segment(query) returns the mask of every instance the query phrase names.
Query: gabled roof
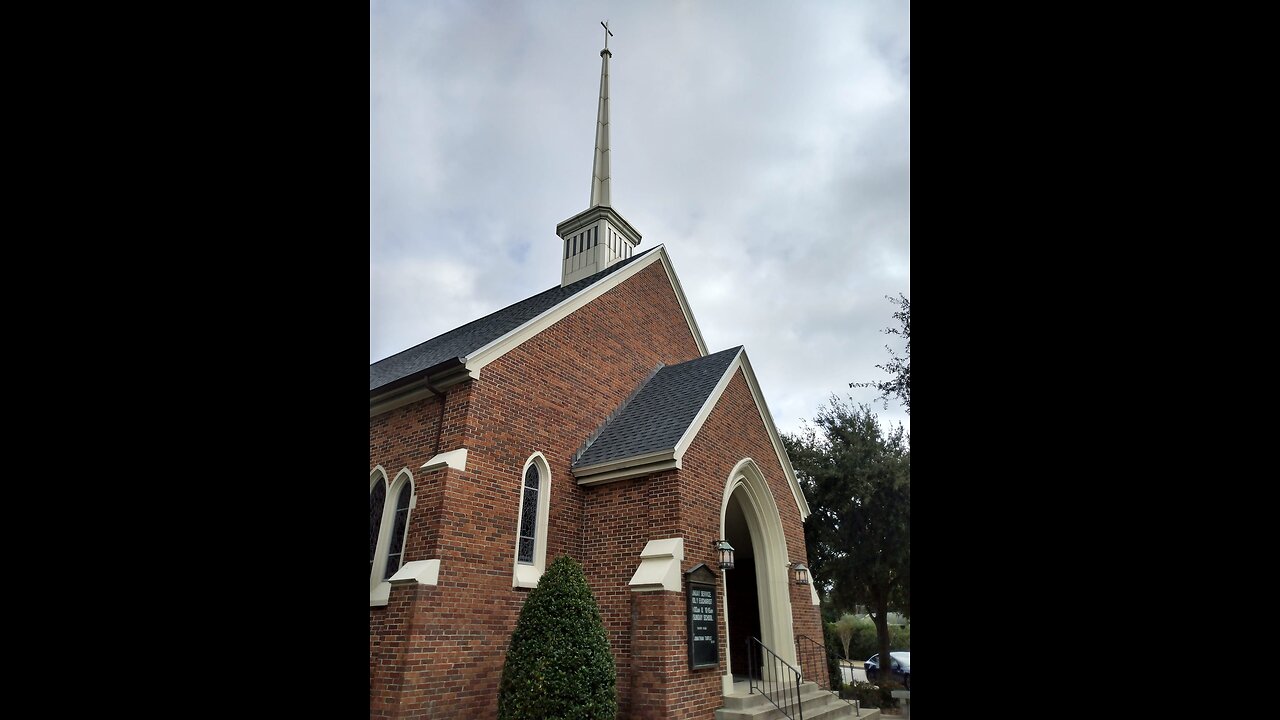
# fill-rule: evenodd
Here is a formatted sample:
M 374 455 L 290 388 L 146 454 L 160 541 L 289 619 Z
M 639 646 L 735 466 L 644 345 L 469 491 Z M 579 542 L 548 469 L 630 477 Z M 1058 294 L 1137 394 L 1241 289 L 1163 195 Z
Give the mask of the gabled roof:
M 573 462 L 572 468 L 586 467 L 674 448 L 687 431 L 741 348 L 739 346 L 704 357 L 659 369 L 600 430 Z
M 579 485 L 594 485 L 623 480 L 669 469 L 681 469 L 683 457 L 737 371 L 741 371 L 803 521 L 811 512 L 773 421 L 744 348 L 739 346 L 677 365 L 658 368 L 606 421 L 576 457 L 570 468 Z
M 370 393 L 452 360 L 462 362 L 469 355 L 576 295 L 603 279 L 654 252 L 659 246 L 620 262 L 601 272 L 563 287 L 559 285 L 376 362 L 370 365 Z

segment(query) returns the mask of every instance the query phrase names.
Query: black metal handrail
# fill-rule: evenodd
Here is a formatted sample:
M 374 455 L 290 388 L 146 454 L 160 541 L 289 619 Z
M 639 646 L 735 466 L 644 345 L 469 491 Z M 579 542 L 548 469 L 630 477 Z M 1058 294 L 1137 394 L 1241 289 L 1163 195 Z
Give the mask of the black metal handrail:
M 860 716 L 860 708 L 858 703 L 851 702 L 833 689 L 830 678 L 829 667 L 829 654 L 825 645 L 802 634 L 796 636 L 796 644 L 797 660 L 800 665 L 803 679 L 815 682 L 819 687 L 833 693 L 847 704 L 855 706 L 855 715 Z
M 757 638 L 751 637 L 746 640 L 748 663 L 749 694 L 753 694 L 758 687 L 763 696 L 768 700 L 784 715 L 791 720 L 803 720 L 803 709 L 800 696 L 801 673 L 766 646 Z M 768 661 L 768 674 L 764 672 L 764 661 Z M 757 657 L 762 661 L 758 665 L 756 661 Z M 758 679 L 757 672 L 762 676 Z
M 829 657 L 826 646 L 805 635 L 801 634 L 796 636 L 796 653 L 803 679 L 814 682 L 821 688 L 829 691 L 833 690 L 829 673 Z

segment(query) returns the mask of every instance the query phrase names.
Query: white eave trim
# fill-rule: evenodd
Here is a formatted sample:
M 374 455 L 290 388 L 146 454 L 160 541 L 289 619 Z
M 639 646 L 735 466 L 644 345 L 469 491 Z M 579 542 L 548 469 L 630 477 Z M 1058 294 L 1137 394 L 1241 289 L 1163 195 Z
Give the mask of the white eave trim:
M 655 262 L 662 262 L 694 339 L 703 357 L 708 354 L 706 346 L 679 282 L 676 278 L 664 245 L 659 245 L 647 255 L 610 274 L 470 354 L 464 359 L 466 368 L 472 377 L 477 377 L 482 368 L 641 271 Z
M 763 423 L 774 447 L 779 463 L 783 470 L 799 510 L 801 521 L 805 520 L 811 512 L 797 479 L 759 386 L 744 347 L 739 352 L 732 361 L 697 415 L 675 447 L 674 457 L 678 463 L 693 441 L 736 372 L 740 368 L 751 392 Z
M 435 390 L 442 390 L 465 381 L 477 378 L 479 372 L 471 372 L 463 365 L 452 367 L 446 371 L 430 377 L 423 377 L 399 388 L 370 398 L 370 418 L 388 411 L 428 397 L 443 396 Z
M 642 476 L 669 469 L 680 469 L 682 464 L 671 449 L 656 452 L 572 469 L 572 473 L 580 486 L 590 486 Z

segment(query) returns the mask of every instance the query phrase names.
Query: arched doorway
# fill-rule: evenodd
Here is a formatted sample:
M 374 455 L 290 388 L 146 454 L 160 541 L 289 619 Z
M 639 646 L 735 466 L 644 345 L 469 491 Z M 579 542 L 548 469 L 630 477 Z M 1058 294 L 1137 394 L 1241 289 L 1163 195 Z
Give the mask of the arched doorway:
M 729 648 L 738 651 L 730 655 L 731 672 L 736 682 L 744 681 L 748 673 L 748 657 L 745 649 L 748 638 L 762 636 L 757 585 L 754 548 L 741 503 L 741 492 L 734 492 L 724 512 L 725 538 L 735 550 L 735 568 L 724 572 Z M 759 678 L 760 658 L 756 658 L 756 666 L 752 671 Z
M 746 638 L 756 637 L 781 658 L 794 665 L 795 655 L 791 607 L 788 586 L 787 547 L 776 504 L 762 473 L 751 458 L 745 458 L 735 466 L 726 483 L 721 512 L 721 534 L 735 549 L 735 568 L 725 571 L 725 616 L 728 666 L 723 685 L 726 694 L 732 691 L 734 676 L 744 677 L 748 671 L 746 656 Z

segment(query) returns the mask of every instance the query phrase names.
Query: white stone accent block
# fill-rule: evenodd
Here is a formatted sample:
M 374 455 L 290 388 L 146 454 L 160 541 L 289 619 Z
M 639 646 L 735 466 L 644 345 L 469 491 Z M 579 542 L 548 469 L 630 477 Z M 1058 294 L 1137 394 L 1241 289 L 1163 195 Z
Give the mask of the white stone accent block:
M 420 467 L 422 470 L 427 471 L 439 469 L 447 466 L 456 470 L 463 471 L 465 467 L 467 455 L 467 449 L 463 448 L 437 454 Z
M 438 578 L 440 563 L 440 559 L 428 559 L 430 560 L 415 561 L 404 564 L 387 582 L 394 586 L 410 585 L 414 583 L 434 586 L 438 584 Z
M 642 552 L 640 564 L 629 583 L 633 592 L 668 591 L 680 592 L 682 588 L 680 574 L 680 567 L 684 558 L 682 537 L 649 541 Z

